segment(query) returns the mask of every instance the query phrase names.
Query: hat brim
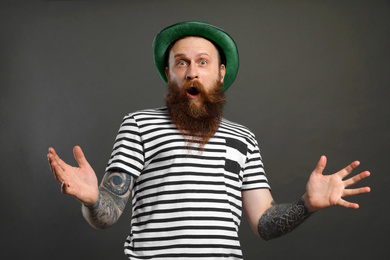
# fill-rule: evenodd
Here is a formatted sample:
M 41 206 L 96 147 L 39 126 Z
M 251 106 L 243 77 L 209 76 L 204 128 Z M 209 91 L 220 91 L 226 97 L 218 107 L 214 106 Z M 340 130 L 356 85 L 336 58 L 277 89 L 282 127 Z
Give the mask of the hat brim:
M 196 36 L 205 38 L 218 45 L 221 50 L 222 50 L 226 60 L 226 65 L 225 63 L 226 70 L 223 87 L 223 91 L 226 91 L 233 83 L 238 73 L 239 63 L 238 51 L 235 43 L 231 36 L 223 30 L 217 27 L 207 23 L 199 21 L 189 21 L 175 24 L 164 29 L 158 33 L 153 43 L 153 51 L 154 61 L 159 74 L 163 81 L 167 84 L 167 78 L 165 73 L 166 65 L 166 53 L 171 44 L 180 39 L 189 36 Z

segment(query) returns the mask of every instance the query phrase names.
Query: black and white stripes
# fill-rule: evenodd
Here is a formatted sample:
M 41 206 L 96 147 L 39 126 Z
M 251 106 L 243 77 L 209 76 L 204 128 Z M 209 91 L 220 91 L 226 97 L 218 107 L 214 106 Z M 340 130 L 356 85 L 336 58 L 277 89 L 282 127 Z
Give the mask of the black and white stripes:
M 219 259 L 225 258 L 234 259 L 243 259 L 238 238 L 238 229 L 240 224 L 242 211 L 241 190 L 269 188 L 263 167 L 257 143 L 253 134 L 244 127 L 223 119 L 217 133 L 205 146 L 202 152 L 194 143 L 189 150 L 184 139 L 170 121 L 166 108 L 138 111 L 125 117 L 120 129 L 106 170 L 127 172 L 136 178 L 132 193 L 132 210 L 131 231 L 125 243 L 125 252 L 129 259 Z

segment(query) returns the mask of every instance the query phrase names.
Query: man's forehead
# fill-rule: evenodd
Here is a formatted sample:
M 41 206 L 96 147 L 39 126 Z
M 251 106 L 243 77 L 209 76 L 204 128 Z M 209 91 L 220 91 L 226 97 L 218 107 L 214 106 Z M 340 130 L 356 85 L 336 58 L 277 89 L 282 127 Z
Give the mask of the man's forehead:
M 218 50 L 216 46 L 209 40 L 205 38 L 196 36 L 187 36 L 176 41 L 172 46 L 171 51 L 173 50 L 180 49 L 201 49 L 214 50 L 218 52 Z

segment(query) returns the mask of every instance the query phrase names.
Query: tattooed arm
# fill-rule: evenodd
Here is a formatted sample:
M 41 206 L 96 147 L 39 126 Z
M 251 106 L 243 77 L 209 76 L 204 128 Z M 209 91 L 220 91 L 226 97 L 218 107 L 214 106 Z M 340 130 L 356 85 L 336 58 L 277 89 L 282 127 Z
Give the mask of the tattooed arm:
M 246 216 L 247 217 L 252 229 L 256 235 L 265 240 L 268 240 L 279 237 L 290 232 L 303 222 L 304 220 L 308 218 L 310 214 L 303 199 L 301 198 L 291 203 L 285 204 L 276 204 L 271 195 L 270 191 L 266 189 L 261 190 L 243 191 L 243 204 Z
M 260 237 L 267 240 L 279 237 L 290 232 L 298 226 L 312 214 L 310 213 L 333 206 L 339 206 L 353 209 L 357 209 L 360 205 L 343 200 L 343 198 L 371 192 L 369 187 L 350 189 L 345 189 L 356 184 L 370 175 L 367 170 L 348 179 L 344 179 L 360 164 L 357 160 L 338 172 L 331 175 L 322 175 L 326 165 L 326 157 L 322 156 L 319 161 L 316 168 L 312 173 L 306 186 L 306 192 L 300 199 L 288 204 L 275 204 L 269 190 L 254 190 L 242 192 L 243 207 L 249 222 L 254 232 Z
M 118 220 L 122 213 L 129 198 L 133 182 L 133 177 L 127 173 L 115 172 L 107 172 L 102 181 L 99 188 L 98 201 L 92 206 L 82 205 L 82 212 L 84 217 L 90 225 L 98 229 L 104 229 L 108 228 Z
M 82 203 L 82 211 L 85 218 L 93 227 L 102 229 L 107 228 L 116 222 L 122 213 L 129 198 L 133 182 L 133 178 L 129 174 L 117 172 L 107 172 L 104 177 L 100 187 L 98 187 L 98 181 L 95 173 L 91 166 L 86 159 L 80 147 L 76 146 L 73 151 L 74 155 L 79 167 L 74 167 L 64 162 L 57 154 L 53 148 L 49 148 L 48 158 L 50 168 L 56 179 L 61 185 L 61 189 L 62 193 L 72 196 Z
M 257 230 L 261 238 L 265 240 L 268 240 L 279 237 L 290 232 L 302 223 L 306 219 L 310 216 L 310 214 L 305 202 L 301 197 L 295 201 L 291 203 L 287 204 L 276 204 L 273 200 L 271 203 L 271 207 L 265 211 L 258 222 Z

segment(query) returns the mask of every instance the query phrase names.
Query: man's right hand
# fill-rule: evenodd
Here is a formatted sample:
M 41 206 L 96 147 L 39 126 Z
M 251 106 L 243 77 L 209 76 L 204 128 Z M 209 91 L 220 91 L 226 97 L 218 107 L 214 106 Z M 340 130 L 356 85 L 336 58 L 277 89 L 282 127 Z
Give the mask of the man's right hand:
M 67 164 L 63 161 L 58 156 L 53 148 L 49 148 L 48 159 L 51 170 L 54 174 L 56 179 L 61 185 L 61 190 L 63 194 L 66 194 L 74 197 L 82 203 L 87 206 L 93 206 L 97 202 L 99 193 L 98 188 L 98 181 L 95 172 L 87 161 L 80 147 L 76 146 L 73 150 L 74 156 L 79 166 L 80 167 L 74 167 Z

